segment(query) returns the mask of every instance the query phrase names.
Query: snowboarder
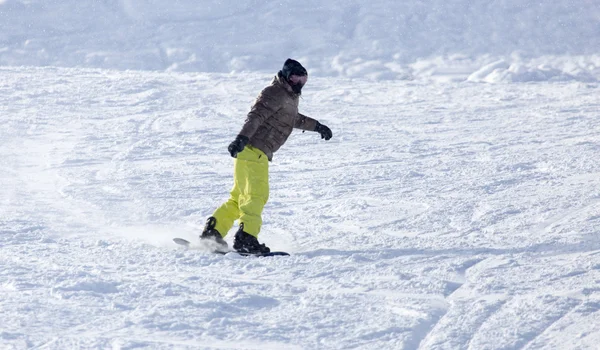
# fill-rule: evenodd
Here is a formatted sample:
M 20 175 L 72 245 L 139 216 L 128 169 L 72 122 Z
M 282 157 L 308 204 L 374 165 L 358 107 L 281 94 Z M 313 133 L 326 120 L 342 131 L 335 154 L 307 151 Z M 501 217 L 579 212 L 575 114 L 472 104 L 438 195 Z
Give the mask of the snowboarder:
M 239 228 L 235 235 L 233 247 L 236 251 L 247 253 L 267 253 L 271 250 L 264 244 L 260 244 L 257 239 L 262 223 L 261 215 L 269 196 L 268 167 L 274 153 L 284 144 L 294 128 L 318 132 L 322 139 L 328 140 L 333 136 L 330 128 L 298 112 L 299 97 L 308 77 L 307 71 L 298 61 L 287 59 L 282 68 L 276 75 L 271 84 L 262 90 L 253 105 L 240 132 L 227 149 L 234 159 L 234 185 L 228 200 L 219 207 L 207 221 L 200 239 L 214 239 L 224 251 L 228 246 L 223 238 L 238 219 Z

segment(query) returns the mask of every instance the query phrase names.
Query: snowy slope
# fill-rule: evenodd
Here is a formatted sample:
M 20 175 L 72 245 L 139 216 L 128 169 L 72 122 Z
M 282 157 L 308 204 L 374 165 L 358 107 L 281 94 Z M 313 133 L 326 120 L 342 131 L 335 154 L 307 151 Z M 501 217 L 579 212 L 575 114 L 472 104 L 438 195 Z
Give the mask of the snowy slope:
M 441 1 L 221 1 L 217 2 L 137 0 L 76 1 L 0 0 L 0 349 L 597 349 L 600 342 L 600 162 L 600 50 L 600 4 L 596 1 Z M 275 249 L 289 251 L 292 256 L 261 259 L 214 255 L 173 245 L 173 236 L 196 239 L 206 218 L 228 195 L 233 164 L 225 148 L 238 131 L 252 101 L 288 56 L 301 60 L 311 72 L 300 109 L 331 127 L 335 137 L 326 143 L 313 133 L 294 133 L 270 165 L 271 194 L 260 239 Z
M 357 0 L 295 1 L 224 0 L 216 2 L 187 0 L 169 1 L 147 0 L 91 1 L 1 0 L 0 5 L 0 65 L 20 66 L 24 65 L 182 71 L 193 72 L 271 71 L 287 57 L 294 57 L 309 65 L 312 76 L 366 77 L 372 79 L 411 79 L 426 77 L 463 80 L 486 65 L 501 60 L 506 61 L 505 74 L 487 79 L 522 80 L 572 80 L 587 81 L 600 79 L 600 3 L 595 0 L 556 0 L 548 1 L 510 0 L 481 1 L 459 0 L 449 2 L 444 0 L 406 1 L 373 0 L 366 2 Z
M 267 207 L 261 239 L 274 248 L 291 251 L 292 257 L 263 259 L 215 256 L 179 249 L 169 241 L 175 236 L 194 238 L 207 215 L 225 198 L 231 183 L 231 161 L 225 149 L 257 91 L 271 76 L 257 73 L 242 81 L 231 75 L 124 72 L 102 70 L 3 68 L 0 98 L 2 109 L 0 240 L 0 344 L 6 349 L 283 349 L 572 349 L 594 349 L 600 340 L 600 242 L 597 237 L 600 226 L 599 103 L 597 83 L 509 84 L 498 85 L 400 82 L 336 81 L 314 77 L 306 88 L 301 110 L 332 126 L 335 138 L 326 143 L 313 133 L 295 133 L 274 159 L 271 169 L 272 197 Z

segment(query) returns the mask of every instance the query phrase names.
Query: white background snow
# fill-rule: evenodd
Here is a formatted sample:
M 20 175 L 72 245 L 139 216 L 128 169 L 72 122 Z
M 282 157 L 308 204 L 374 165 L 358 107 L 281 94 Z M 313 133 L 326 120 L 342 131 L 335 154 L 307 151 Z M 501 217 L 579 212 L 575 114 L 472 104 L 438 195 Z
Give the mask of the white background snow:
M 122 0 L 82 1 L 0 0 L 0 349 L 597 349 L 600 339 L 600 4 L 594 0 L 518 1 L 264 1 Z M 251 103 L 289 56 L 307 66 L 310 76 L 301 101 L 301 111 L 332 127 L 334 138 L 326 143 L 315 133 L 295 132 L 270 165 L 271 194 L 260 239 L 276 250 L 289 251 L 291 257 L 243 258 L 235 255 L 219 256 L 174 246 L 172 237 L 196 238 L 209 214 L 228 196 L 233 165 L 226 148 L 240 128 Z

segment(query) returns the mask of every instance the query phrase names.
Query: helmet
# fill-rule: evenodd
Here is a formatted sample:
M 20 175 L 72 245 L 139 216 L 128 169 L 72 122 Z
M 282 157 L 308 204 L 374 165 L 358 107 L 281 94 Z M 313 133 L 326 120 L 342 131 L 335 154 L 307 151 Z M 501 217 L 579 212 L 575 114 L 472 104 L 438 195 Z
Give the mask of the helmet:
M 281 71 L 282 75 L 291 87 L 294 92 L 300 93 L 302 88 L 307 81 L 308 75 L 306 70 L 298 61 L 288 58 L 285 62 Z

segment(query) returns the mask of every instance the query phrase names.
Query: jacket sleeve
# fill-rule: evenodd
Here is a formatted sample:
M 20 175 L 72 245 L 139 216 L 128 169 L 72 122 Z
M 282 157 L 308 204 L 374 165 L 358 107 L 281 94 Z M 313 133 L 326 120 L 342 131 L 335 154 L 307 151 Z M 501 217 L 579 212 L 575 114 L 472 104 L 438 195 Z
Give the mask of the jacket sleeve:
M 276 91 L 274 91 L 268 87 L 261 92 L 251 108 L 250 112 L 248 114 L 242 129 L 238 134 L 251 138 L 262 123 L 270 117 L 282 107 L 282 99 L 277 97 Z
M 295 120 L 294 127 L 298 129 L 309 131 L 315 131 L 316 126 L 318 121 L 314 119 L 304 115 L 300 113 L 299 112 Z

